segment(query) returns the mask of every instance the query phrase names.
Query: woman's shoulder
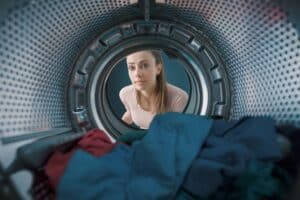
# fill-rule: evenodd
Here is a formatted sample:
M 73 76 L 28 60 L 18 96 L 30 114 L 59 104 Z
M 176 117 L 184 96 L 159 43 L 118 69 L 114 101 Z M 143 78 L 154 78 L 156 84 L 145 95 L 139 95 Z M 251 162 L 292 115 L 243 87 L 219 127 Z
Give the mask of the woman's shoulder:
M 176 112 L 182 112 L 186 106 L 186 105 L 188 101 L 188 97 L 189 99 L 187 92 L 186 92 L 182 89 L 178 87 L 171 84 L 169 84 L 167 85 L 168 91 L 168 99 L 169 111 Z
M 133 92 L 135 91 L 133 85 L 128 85 L 124 87 L 120 90 L 119 94 L 120 98 L 127 97 L 125 96 L 130 96 L 135 93 Z
M 188 99 L 188 95 L 187 92 L 180 88 L 176 86 L 169 83 L 167 85 L 168 92 L 168 96 L 175 97 L 180 97 L 186 99 Z

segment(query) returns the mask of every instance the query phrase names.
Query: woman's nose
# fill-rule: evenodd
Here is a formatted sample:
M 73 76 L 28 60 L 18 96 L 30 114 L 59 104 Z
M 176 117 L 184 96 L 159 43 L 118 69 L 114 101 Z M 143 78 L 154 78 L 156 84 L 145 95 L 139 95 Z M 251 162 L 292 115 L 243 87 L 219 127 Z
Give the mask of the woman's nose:
M 141 76 L 142 74 L 142 70 L 138 68 L 137 68 L 135 72 L 136 77 L 137 76 Z

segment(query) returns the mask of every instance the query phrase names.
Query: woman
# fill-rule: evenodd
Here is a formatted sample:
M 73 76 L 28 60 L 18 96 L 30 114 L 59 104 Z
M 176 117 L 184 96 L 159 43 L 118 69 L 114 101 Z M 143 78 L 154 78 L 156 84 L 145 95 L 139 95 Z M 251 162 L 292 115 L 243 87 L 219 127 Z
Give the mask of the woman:
M 132 124 L 133 123 L 143 129 L 148 129 L 149 126 L 153 118 L 156 114 L 167 112 L 182 112 L 187 104 L 188 96 L 186 92 L 179 88 L 166 82 L 163 67 L 163 62 L 161 54 L 159 50 L 143 50 L 131 54 L 126 57 L 129 77 L 132 84 L 121 89 L 119 96 L 127 111 L 122 115 L 122 120 L 128 124 Z

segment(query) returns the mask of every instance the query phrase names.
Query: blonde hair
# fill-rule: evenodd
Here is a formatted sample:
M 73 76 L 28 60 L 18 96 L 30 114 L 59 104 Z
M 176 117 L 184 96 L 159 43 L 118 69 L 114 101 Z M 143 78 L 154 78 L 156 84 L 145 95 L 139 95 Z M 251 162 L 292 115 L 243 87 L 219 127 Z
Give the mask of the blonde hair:
M 165 74 L 164 75 L 163 59 L 160 51 L 158 50 L 149 50 L 149 51 L 153 56 L 155 59 L 155 61 L 156 65 L 161 64 L 161 68 L 162 67 L 159 75 L 157 75 L 156 79 L 157 83 L 156 85 L 155 92 L 157 96 L 157 99 L 156 106 L 157 104 L 156 111 L 157 114 L 166 112 L 167 110 L 167 90 Z M 137 90 L 136 91 L 137 104 L 141 105 L 141 93 Z

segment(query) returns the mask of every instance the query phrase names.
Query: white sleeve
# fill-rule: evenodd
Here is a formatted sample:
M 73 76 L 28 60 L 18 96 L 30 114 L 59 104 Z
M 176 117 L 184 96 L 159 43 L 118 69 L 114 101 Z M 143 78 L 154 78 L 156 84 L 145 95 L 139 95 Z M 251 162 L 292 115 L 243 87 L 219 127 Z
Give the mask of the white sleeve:
M 122 116 L 122 120 L 128 124 L 132 124 L 133 122 L 131 115 L 130 108 L 126 100 L 126 96 L 127 96 L 125 92 L 124 88 L 120 90 L 119 95 L 120 99 L 124 106 L 126 110 L 126 111 Z
M 172 112 L 182 112 L 184 109 L 188 101 L 188 95 L 185 91 L 181 90 L 183 91 L 178 91 L 176 95 L 176 96 L 172 97 L 175 99 L 172 100 L 171 109 Z

